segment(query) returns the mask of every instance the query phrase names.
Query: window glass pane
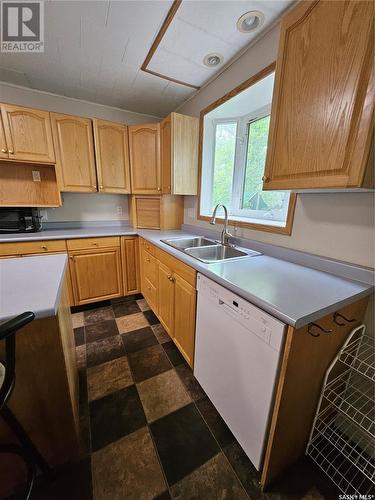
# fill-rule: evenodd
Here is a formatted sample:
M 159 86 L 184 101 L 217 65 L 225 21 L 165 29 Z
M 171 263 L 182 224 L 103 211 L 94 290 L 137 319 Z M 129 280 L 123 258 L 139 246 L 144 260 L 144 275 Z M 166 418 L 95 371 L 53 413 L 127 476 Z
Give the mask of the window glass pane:
M 242 204 L 242 209 L 254 210 L 259 211 L 259 216 L 263 218 L 268 218 L 276 220 L 281 220 L 285 219 L 287 207 L 286 198 L 289 198 L 289 192 L 279 191 L 262 191 L 262 187 L 263 183 L 262 178 L 264 172 L 267 149 L 267 144 L 270 120 L 270 115 L 258 119 L 248 124 L 248 138 L 244 185 Z
M 236 144 L 236 135 L 237 123 L 217 123 L 215 131 L 215 140 L 214 163 L 213 182 L 212 205 L 214 206 L 218 203 L 223 203 L 229 207 L 231 204 L 233 176 Z

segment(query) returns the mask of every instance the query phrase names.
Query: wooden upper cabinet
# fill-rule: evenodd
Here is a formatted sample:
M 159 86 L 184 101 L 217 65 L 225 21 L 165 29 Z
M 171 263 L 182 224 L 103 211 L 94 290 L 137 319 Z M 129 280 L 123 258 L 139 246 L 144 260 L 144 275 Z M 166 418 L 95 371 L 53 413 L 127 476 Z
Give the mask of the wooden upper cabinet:
M 111 193 L 130 193 L 130 180 L 129 161 L 128 140 L 127 127 L 123 125 L 98 119 L 93 120 L 98 183 L 99 191 Z
M 197 195 L 198 147 L 198 140 L 199 122 L 197 118 L 183 115 L 176 113 L 172 113 L 162 121 L 160 126 L 161 134 L 161 159 L 162 181 L 162 192 L 165 193 L 185 195 Z
M 53 145 L 49 112 L 35 109 L 6 104 L 1 104 L 1 110 L 3 129 L 2 133 L 0 129 L 1 153 L 1 157 L 7 157 L 12 160 L 42 163 L 55 163 L 55 157 Z M 6 143 L 2 136 L 5 132 Z
M 373 50 L 374 20 L 374 2 L 353 0 L 337 2 L 321 0 L 301 2 L 283 18 L 279 46 L 264 183 L 264 189 L 288 189 L 368 187 L 367 167 L 373 129 L 374 89 Z
M 4 158 L 5 159 L 9 158 L 8 148 L 5 135 L 5 132 L 1 115 L 1 112 L 0 114 L 0 159 Z
M 92 125 L 91 120 L 85 118 L 55 113 L 51 113 L 53 136 L 56 154 L 56 164 L 60 187 L 61 191 L 90 192 L 97 190 Z
M 131 177 L 131 191 L 135 194 L 161 194 L 160 152 L 160 123 L 149 124 L 133 125 L 128 127 L 129 137 Z
M 171 193 L 171 185 L 172 177 L 171 172 L 172 156 L 171 158 L 172 150 L 172 143 L 171 130 L 172 122 L 171 115 L 169 115 L 161 122 L 160 127 L 160 145 L 161 151 L 160 155 L 161 159 L 162 192 L 163 194 L 167 194 Z

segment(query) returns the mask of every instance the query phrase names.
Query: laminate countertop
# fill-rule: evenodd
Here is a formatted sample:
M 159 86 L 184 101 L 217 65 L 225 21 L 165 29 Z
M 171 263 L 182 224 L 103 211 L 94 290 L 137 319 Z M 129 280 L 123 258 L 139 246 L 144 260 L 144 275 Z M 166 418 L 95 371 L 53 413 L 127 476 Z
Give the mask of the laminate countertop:
M 45 230 L 38 233 L 10 235 L 0 235 L 0 242 L 7 242 L 131 235 L 139 235 L 194 268 L 199 272 L 242 297 L 282 321 L 294 327 L 299 328 L 362 298 L 372 293 L 374 287 L 366 283 L 355 281 L 263 254 L 237 260 L 205 264 L 162 242 L 163 239 L 195 235 L 185 231 L 165 231 L 134 229 L 129 226 L 114 226 L 112 227 L 73 229 Z M 26 305 L 40 317 L 51 313 L 58 302 L 56 295 L 59 288 L 58 280 L 62 281 L 63 273 L 62 269 L 66 264 L 66 254 L 0 260 L 0 283 L 1 289 L 0 320 L 11 315 L 10 310 L 17 314 L 23 311 Z M 4 298 L 9 288 L 13 294 L 13 299 Z M 18 293 L 14 291 L 19 286 Z
M 37 319 L 56 315 L 58 307 L 68 258 L 64 252 L 60 254 L 45 255 L 4 259 L 0 259 L 0 321 L 5 321 L 23 312 L 30 311 L 34 312 Z

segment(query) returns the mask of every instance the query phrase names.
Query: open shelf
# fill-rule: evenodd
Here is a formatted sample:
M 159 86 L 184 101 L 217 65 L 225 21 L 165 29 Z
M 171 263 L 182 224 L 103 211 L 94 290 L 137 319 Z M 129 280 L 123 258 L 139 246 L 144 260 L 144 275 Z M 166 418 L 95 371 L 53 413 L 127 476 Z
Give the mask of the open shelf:
M 318 434 L 314 440 L 309 445 L 308 454 L 322 470 L 338 487 L 343 493 L 350 494 L 356 493 L 362 495 L 372 494 L 374 487 L 372 481 L 370 480 L 346 457 L 344 447 L 342 452 L 338 452 L 336 446 L 332 444 L 325 434 Z
M 340 353 L 338 360 L 373 381 L 375 381 L 375 352 L 374 339 L 364 333 L 363 335 L 352 339 Z
M 375 374 L 374 339 L 366 334 L 366 325 L 360 325 L 351 332 L 345 343 L 327 370 L 309 441 L 306 452 L 331 479 L 343 493 L 350 495 L 356 494 L 363 498 L 367 495 L 371 495 L 375 489 L 375 413 L 374 386 Z
M 359 426 L 373 438 L 375 438 L 375 410 L 373 397 L 374 391 L 373 384 L 366 379 L 364 379 L 351 370 L 348 370 L 339 376 L 326 385 L 323 396 L 341 412 Z

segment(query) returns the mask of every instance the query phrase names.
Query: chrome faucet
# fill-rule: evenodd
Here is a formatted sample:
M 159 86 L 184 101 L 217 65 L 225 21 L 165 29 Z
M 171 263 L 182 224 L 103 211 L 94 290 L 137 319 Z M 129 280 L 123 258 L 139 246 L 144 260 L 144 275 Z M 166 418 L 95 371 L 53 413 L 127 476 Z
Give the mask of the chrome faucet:
M 227 246 L 234 246 L 230 243 L 230 239 L 233 235 L 229 233 L 227 229 L 228 223 L 228 213 L 227 209 L 225 205 L 218 203 L 214 209 L 210 222 L 211 226 L 216 224 L 216 214 L 218 207 L 222 207 L 224 211 L 224 225 L 223 229 L 221 233 L 221 244 Z

